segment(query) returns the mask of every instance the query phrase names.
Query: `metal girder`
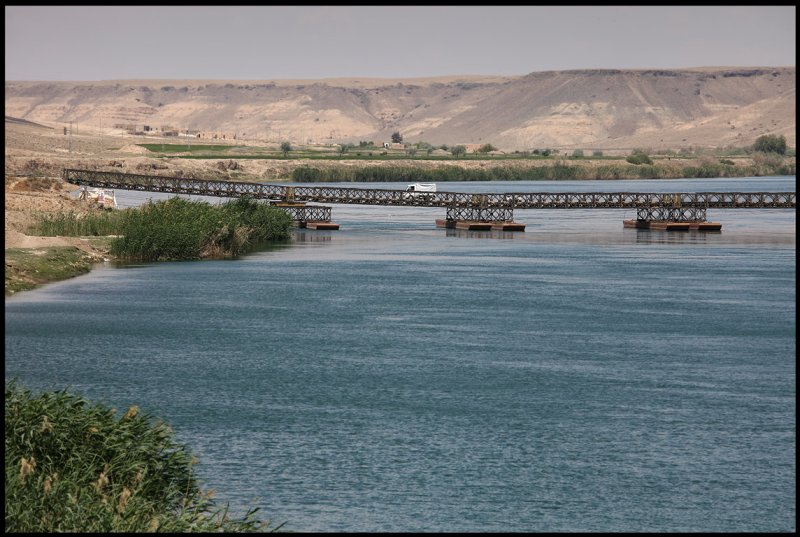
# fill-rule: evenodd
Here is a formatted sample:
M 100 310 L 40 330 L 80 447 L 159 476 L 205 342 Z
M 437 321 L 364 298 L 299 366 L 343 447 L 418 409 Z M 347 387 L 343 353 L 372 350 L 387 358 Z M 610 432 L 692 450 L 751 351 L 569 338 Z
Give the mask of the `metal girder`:
M 491 222 L 501 223 L 513 222 L 513 209 L 493 207 L 448 207 L 446 213 L 446 219 L 454 221 Z
M 296 206 L 290 206 L 272 205 L 278 208 L 289 214 L 293 220 L 303 222 L 315 221 L 318 222 L 331 222 L 331 207 L 325 206 L 314 206 L 310 205 Z
M 496 193 L 478 194 L 447 192 L 423 193 L 414 194 L 399 190 L 329 187 L 285 186 L 269 184 L 197 179 L 97 171 L 64 169 L 62 175 L 67 183 L 106 188 L 226 197 L 250 196 L 256 199 L 289 200 L 298 202 L 439 207 L 530 209 L 549 209 L 608 208 L 637 209 L 644 207 L 754 208 L 796 209 L 796 192 L 785 192 L 722 193 L 718 192 L 690 193 L 629 193 L 625 192 L 561 193 Z
M 659 206 L 657 207 L 644 207 L 637 209 L 637 220 L 650 221 L 685 222 L 706 222 L 706 211 L 705 207 L 669 207 Z

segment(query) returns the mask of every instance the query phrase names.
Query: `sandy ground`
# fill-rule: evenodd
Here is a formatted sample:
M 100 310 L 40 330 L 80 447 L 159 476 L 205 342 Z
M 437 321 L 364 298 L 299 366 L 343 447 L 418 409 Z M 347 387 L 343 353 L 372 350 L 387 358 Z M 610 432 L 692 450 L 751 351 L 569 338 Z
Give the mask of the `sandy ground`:
M 75 192 L 78 188 L 72 185 L 66 185 L 60 181 L 40 180 L 7 176 L 5 183 L 5 248 L 42 248 L 54 246 L 75 246 L 102 259 L 103 253 L 95 249 L 84 240 L 73 237 L 45 237 L 29 235 L 25 233 L 36 220 L 36 213 L 65 212 L 86 213 L 90 211 L 102 210 L 77 199 Z

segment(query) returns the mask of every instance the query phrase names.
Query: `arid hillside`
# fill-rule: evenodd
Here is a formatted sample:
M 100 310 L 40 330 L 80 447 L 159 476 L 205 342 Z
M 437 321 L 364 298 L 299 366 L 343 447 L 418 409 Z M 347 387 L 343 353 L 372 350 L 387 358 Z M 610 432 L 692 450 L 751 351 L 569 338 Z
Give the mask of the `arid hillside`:
M 490 143 L 503 151 L 538 149 L 583 150 L 678 149 L 688 147 L 750 146 L 759 135 L 770 134 L 784 135 L 792 148 L 796 145 L 796 71 L 794 67 L 761 67 L 757 68 L 704 68 L 680 70 L 590 70 L 540 72 L 518 77 L 465 76 L 422 79 L 352 79 L 247 81 L 129 80 L 89 82 L 5 82 L 5 114 L 62 130 L 71 124 L 74 134 L 119 134 L 123 132 L 188 133 L 207 139 L 308 143 L 389 142 L 393 132 L 401 132 L 404 142 L 425 141 L 435 145 L 478 144 Z

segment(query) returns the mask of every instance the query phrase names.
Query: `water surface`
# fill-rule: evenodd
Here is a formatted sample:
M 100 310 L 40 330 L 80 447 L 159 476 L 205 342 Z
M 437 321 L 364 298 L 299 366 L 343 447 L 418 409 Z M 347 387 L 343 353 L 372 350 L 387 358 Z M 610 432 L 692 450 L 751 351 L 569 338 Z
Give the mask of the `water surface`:
M 6 299 L 5 375 L 36 389 L 71 389 L 122 409 L 133 404 L 167 421 L 198 456 L 202 483 L 234 506 L 260 505 L 262 515 L 300 531 L 795 531 L 795 439 L 796 265 L 795 210 L 709 210 L 709 219 L 724 223 L 722 233 L 679 233 L 623 229 L 622 219 L 636 216 L 625 210 L 516 210 L 516 220 L 528 224 L 525 232 L 470 232 L 435 228 L 445 209 L 332 205 L 339 231 L 296 230 L 292 241 L 234 260 L 101 266 L 86 275 Z M 659 181 L 608 181 L 439 184 L 440 190 L 472 192 L 610 192 L 795 191 L 795 177 Z M 118 191 L 117 201 L 133 205 L 160 195 Z M 342 185 L 400 189 L 401 184 Z

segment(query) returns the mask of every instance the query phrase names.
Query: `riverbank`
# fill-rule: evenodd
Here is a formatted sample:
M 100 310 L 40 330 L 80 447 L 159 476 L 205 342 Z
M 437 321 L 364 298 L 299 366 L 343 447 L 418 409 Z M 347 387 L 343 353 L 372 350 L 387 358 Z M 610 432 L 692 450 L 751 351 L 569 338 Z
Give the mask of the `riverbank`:
M 317 160 L 300 158 L 280 159 L 194 159 L 153 153 L 129 140 L 113 136 L 76 136 L 64 147 L 65 137 L 45 128 L 11 123 L 6 121 L 5 194 L 6 297 L 15 292 L 84 273 L 91 264 L 109 257 L 106 243 L 77 237 L 45 237 L 28 235 L 29 229 L 40 213 L 75 213 L 80 215 L 105 209 L 79 201 L 76 195 L 77 186 L 64 183 L 60 178 L 63 168 L 74 168 L 205 179 L 235 180 L 253 182 L 381 181 L 432 182 L 460 180 L 519 179 L 611 179 L 683 177 L 687 175 L 699 177 L 771 175 L 779 171 L 794 174 L 796 156 L 748 155 L 725 158 L 708 155 L 680 155 L 655 159 L 653 165 L 639 165 L 604 158 L 512 159 L 490 157 L 438 160 L 404 159 L 390 161 L 361 159 Z M 48 270 L 41 265 L 48 259 L 69 263 L 71 270 Z M 8 249 L 29 250 L 9 255 Z M 60 247 L 58 252 L 47 250 Z
M 43 284 L 70 278 L 89 272 L 94 264 L 101 262 L 108 257 L 108 239 L 101 237 L 86 238 L 76 237 L 49 237 L 28 235 L 29 228 L 36 222 L 37 215 L 63 213 L 85 214 L 104 210 L 79 200 L 72 194 L 78 187 L 66 184 L 58 179 L 5 176 L 5 231 L 4 235 L 5 263 L 5 297 L 18 292 L 31 289 Z
M 5 248 L 5 296 L 10 296 L 18 292 L 32 289 L 40 285 L 71 278 L 88 273 L 98 261 L 97 257 L 76 247 L 70 246 L 56 247 L 51 246 L 43 248 Z

